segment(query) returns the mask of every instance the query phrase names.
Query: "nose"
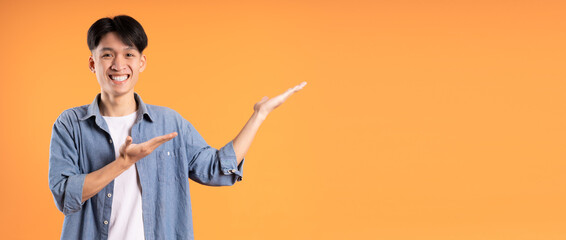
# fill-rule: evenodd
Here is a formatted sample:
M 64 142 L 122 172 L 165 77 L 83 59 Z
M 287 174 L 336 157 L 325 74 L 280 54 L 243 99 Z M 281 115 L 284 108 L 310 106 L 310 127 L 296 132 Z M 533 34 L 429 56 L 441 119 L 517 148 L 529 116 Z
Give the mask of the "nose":
M 115 58 L 114 59 L 112 63 L 111 69 L 116 71 L 120 71 L 126 68 L 125 59 L 123 57 L 119 56 Z

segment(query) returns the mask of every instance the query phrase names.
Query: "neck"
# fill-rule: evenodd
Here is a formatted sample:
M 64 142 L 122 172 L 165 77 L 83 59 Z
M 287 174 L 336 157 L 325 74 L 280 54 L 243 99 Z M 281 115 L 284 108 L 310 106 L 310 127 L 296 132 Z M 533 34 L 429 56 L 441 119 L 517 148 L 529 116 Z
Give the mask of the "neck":
M 99 103 L 100 112 L 102 116 L 114 117 L 125 116 L 137 111 L 137 105 L 135 100 L 133 91 L 123 95 L 118 96 L 114 96 L 107 93 L 101 92 L 101 99 Z

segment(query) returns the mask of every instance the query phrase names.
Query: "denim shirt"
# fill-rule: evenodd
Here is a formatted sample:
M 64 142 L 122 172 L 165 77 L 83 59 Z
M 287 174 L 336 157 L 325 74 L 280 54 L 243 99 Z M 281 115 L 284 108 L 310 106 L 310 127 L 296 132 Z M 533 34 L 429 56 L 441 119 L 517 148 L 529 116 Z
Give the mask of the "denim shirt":
M 238 165 L 232 142 L 217 150 L 209 146 L 192 125 L 175 111 L 169 108 L 145 104 L 136 92 L 134 96 L 138 107 L 136 120 L 131 130 L 133 143 L 142 143 L 155 137 L 177 131 L 178 136 L 160 146 L 147 156 L 135 164 L 141 185 L 143 223 L 146 240 L 163 239 L 194 239 L 193 233 L 192 214 L 188 178 L 201 184 L 213 186 L 231 185 L 242 180 L 243 161 Z M 115 160 L 114 148 L 108 127 L 99 110 L 100 93 L 91 104 L 65 110 L 54 123 L 50 145 L 49 166 L 49 185 L 57 207 L 65 216 L 61 239 L 107 239 L 112 205 L 114 182 L 112 181 L 93 197 L 81 203 L 84 180 L 86 175 L 101 168 Z

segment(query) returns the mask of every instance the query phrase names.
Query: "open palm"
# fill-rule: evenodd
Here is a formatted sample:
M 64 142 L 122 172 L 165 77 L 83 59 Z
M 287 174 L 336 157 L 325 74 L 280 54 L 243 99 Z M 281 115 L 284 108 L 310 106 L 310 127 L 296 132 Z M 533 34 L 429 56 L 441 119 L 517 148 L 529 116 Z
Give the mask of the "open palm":
M 133 164 L 148 155 L 152 152 L 158 147 L 162 144 L 172 139 L 177 136 L 177 132 L 173 132 L 168 134 L 156 137 L 149 140 L 145 142 L 137 144 L 132 144 L 133 140 L 131 136 L 128 136 L 125 143 L 121 146 L 120 151 L 120 156 L 124 158 L 127 162 Z
M 304 82 L 303 82 L 291 88 L 290 88 L 285 92 L 277 96 L 270 99 L 266 96 L 264 97 L 258 102 L 254 105 L 254 111 L 266 115 L 270 113 L 271 111 L 279 106 L 290 96 L 296 92 L 300 90 L 308 83 Z

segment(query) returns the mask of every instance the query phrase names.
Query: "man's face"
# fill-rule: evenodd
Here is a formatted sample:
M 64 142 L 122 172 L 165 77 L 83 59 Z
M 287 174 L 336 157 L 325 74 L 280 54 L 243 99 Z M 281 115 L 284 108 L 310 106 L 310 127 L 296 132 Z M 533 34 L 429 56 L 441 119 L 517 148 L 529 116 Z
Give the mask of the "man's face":
M 102 37 L 97 47 L 92 51 L 92 55 L 89 59 L 89 65 L 91 70 L 95 73 L 103 94 L 107 94 L 111 96 L 116 97 L 131 93 L 133 94 L 135 84 L 137 83 L 139 73 L 145 69 L 146 57 L 139 52 L 135 47 L 124 44 L 115 32 L 110 32 Z

